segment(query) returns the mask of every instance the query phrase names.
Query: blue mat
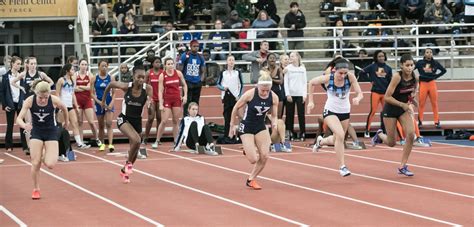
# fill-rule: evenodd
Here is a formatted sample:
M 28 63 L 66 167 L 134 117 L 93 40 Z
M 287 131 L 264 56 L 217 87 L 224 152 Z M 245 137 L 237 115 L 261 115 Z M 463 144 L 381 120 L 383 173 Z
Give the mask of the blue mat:
M 474 147 L 474 141 L 464 140 L 446 140 L 444 136 L 427 136 L 426 138 L 432 139 L 430 140 L 433 142 L 449 144 L 457 145 L 470 146 Z

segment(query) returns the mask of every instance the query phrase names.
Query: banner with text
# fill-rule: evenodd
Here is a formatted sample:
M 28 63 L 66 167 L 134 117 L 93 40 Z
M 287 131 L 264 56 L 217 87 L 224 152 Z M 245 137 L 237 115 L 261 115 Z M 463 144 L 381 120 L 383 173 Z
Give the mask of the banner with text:
M 26 18 L 33 18 L 56 17 L 77 17 L 77 0 L 0 0 L 0 20 L 6 20 Z

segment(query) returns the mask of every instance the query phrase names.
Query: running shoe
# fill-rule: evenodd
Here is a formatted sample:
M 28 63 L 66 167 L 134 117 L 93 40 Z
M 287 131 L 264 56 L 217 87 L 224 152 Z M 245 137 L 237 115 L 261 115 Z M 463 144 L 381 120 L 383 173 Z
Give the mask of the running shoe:
M 423 127 L 422 121 L 420 120 L 418 120 L 418 127 L 421 128 Z
M 383 141 L 379 138 L 379 134 L 383 132 L 383 130 L 382 129 L 378 129 L 376 133 L 372 139 L 371 138 L 371 142 L 372 146 L 376 146 L 377 144 L 381 144 L 382 142 Z
M 285 147 L 287 151 L 288 152 L 292 152 L 292 146 L 290 142 L 289 141 L 285 141 L 283 144 Z
M 404 145 L 406 144 L 406 140 L 405 139 L 401 139 L 399 142 L 399 144 L 403 146 Z
M 219 155 L 215 150 L 215 146 L 212 142 L 211 144 L 207 144 L 205 148 L 205 153 L 208 155 L 216 156 Z
M 108 147 L 110 153 L 114 152 L 115 149 L 113 145 L 111 144 L 109 144 Z
M 41 198 L 40 194 L 40 190 L 38 189 L 34 189 L 32 193 L 32 199 L 35 200 L 39 200 Z
M 435 127 L 438 129 L 442 129 L 441 128 L 440 122 L 436 122 L 438 123 L 435 123 Z
M 30 150 L 28 149 L 24 149 L 26 150 L 23 150 L 25 154 L 25 155 L 30 156 Z
M 421 137 L 417 137 L 415 140 L 413 145 L 415 146 L 422 147 L 427 147 L 431 146 L 427 143 L 426 144 L 424 138 L 420 136 Z
M 120 172 L 120 175 L 124 184 L 126 184 L 130 183 L 130 179 L 128 174 L 124 173 L 122 169 Z
M 246 183 L 247 186 L 255 190 L 260 190 L 262 189 L 260 185 L 255 181 L 257 180 L 247 180 Z
M 345 166 L 342 166 L 339 170 L 340 175 L 343 177 L 349 176 L 351 173 L 348 168 L 344 165 Z
M 406 176 L 414 176 L 414 173 L 408 170 L 408 166 L 406 165 L 405 164 L 402 168 L 398 168 L 398 173 L 401 174 L 405 175 Z
M 365 131 L 364 136 L 366 138 L 370 138 L 370 132 L 369 131 Z
M 59 161 L 64 162 L 69 162 L 69 159 L 63 154 L 59 156 L 58 159 Z
M 87 145 L 83 143 L 77 146 L 79 147 L 77 148 L 82 149 L 87 149 L 91 147 L 90 145 Z
M 102 146 L 102 143 L 100 139 L 96 139 L 95 141 L 97 146 L 100 147 Z
M 275 144 L 271 144 L 270 151 L 271 152 L 276 152 Z
M 352 141 L 354 142 L 348 144 L 347 147 L 349 149 L 357 150 L 361 150 L 363 149 L 362 146 L 359 145 L 359 142 L 355 141 Z
M 320 144 L 323 139 L 323 138 L 320 134 L 317 138 L 316 142 L 313 147 L 312 151 L 314 152 L 318 152 L 321 147 L 322 147 L 321 144 Z
M 133 164 L 127 161 L 124 167 L 124 172 L 128 175 L 132 174 L 133 172 Z
M 281 150 L 281 152 L 289 152 L 286 147 L 283 143 L 280 144 Z
M 99 151 L 105 151 L 105 144 L 101 144 L 99 147 Z
M 154 149 L 157 149 L 158 147 L 158 143 L 159 145 L 158 141 L 155 141 L 155 143 L 153 143 L 151 147 Z
M 138 152 L 137 154 L 137 158 L 140 159 L 147 159 L 147 156 L 142 154 L 143 153 Z

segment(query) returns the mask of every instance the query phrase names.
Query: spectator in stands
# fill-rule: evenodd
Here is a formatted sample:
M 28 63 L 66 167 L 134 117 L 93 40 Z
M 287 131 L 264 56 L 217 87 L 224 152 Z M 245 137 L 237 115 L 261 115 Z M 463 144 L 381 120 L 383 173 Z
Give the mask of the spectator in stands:
M 117 81 L 126 82 L 131 82 L 132 80 L 132 75 L 127 64 L 128 63 L 124 63 L 120 64 L 119 76 L 117 77 L 116 78 Z
M 86 0 L 86 2 L 88 9 L 89 17 L 89 21 L 92 22 L 96 18 L 99 13 L 100 9 L 100 6 L 98 0 Z
M 232 10 L 230 14 L 230 16 L 227 20 L 224 25 L 224 29 L 236 29 L 241 28 L 243 27 L 242 22 L 242 18 L 240 18 L 238 13 L 236 10 Z
M 144 68 L 147 71 L 151 69 L 153 67 L 152 64 L 155 59 L 155 54 L 156 54 L 154 50 L 153 49 L 149 49 L 146 53 L 147 54 L 145 58 L 145 59 L 142 60 Z
M 193 2 L 190 0 L 169 0 L 169 10 L 171 18 L 174 24 L 187 23 L 192 20 L 192 16 L 193 16 L 192 10 Z
M 92 25 L 92 31 L 93 35 L 108 35 L 112 34 L 113 25 L 107 20 L 104 14 L 100 14 L 97 18 L 97 19 Z M 107 50 L 107 55 L 112 55 L 112 48 L 93 48 L 93 55 L 98 57 L 99 53 L 99 52 L 103 52 L 103 50 Z M 98 38 L 94 38 L 93 41 L 96 42 L 107 42 L 111 41 L 110 38 L 104 37 L 100 37 Z M 111 62 L 111 59 L 109 59 L 109 62 Z M 105 44 L 101 44 L 99 45 L 103 45 Z
M 206 75 L 205 80 L 205 84 L 208 86 L 212 86 L 216 85 L 219 75 L 220 68 L 218 64 L 214 61 L 213 62 L 210 58 L 211 55 L 210 50 L 206 49 L 204 51 L 203 49 L 202 55 L 204 58 L 206 66 L 206 70 L 205 75 Z
M 124 21 L 124 17 L 126 17 L 130 15 L 134 15 L 133 7 L 131 3 L 127 0 L 119 0 L 114 4 L 112 12 L 113 12 L 113 18 L 117 25 L 117 28 L 120 29 Z
M 212 20 L 214 21 L 218 20 L 222 21 L 226 21 L 228 18 L 229 13 L 231 10 L 229 6 L 229 1 L 227 0 L 213 0 L 212 8 L 211 13 Z
M 336 38 L 336 47 L 334 47 L 334 40 L 329 40 L 328 44 L 328 48 L 333 48 L 337 49 L 344 48 L 349 48 L 351 47 L 351 43 L 350 45 L 349 40 L 341 40 L 339 39 L 345 37 L 349 36 L 349 31 L 343 28 L 344 27 L 344 23 L 342 19 L 340 18 L 338 18 L 335 22 L 335 27 L 339 27 L 334 30 L 333 29 L 329 30 L 329 36 Z M 332 50 L 331 53 L 332 55 Z M 335 30 L 335 34 L 334 32 Z
M 201 54 L 198 53 L 199 45 L 199 41 L 195 40 L 190 41 L 191 51 L 182 54 L 180 59 L 178 63 L 178 70 L 182 72 L 187 85 L 187 100 L 183 108 L 185 111 L 184 116 L 188 115 L 187 114 L 188 104 L 191 102 L 195 102 L 199 104 L 200 97 L 202 85 L 205 77 L 205 63 L 204 59 Z
M 235 10 L 237 11 L 241 18 L 249 19 L 250 20 L 254 18 L 255 16 L 255 12 L 252 12 L 252 5 L 250 2 L 250 0 L 238 0 L 235 6 Z M 254 7 L 253 5 L 253 9 L 255 9 Z
M 258 17 L 254 20 L 252 24 L 252 28 L 276 28 L 277 24 L 274 20 L 270 18 L 265 10 L 261 10 L 258 15 Z M 277 31 L 258 31 L 257 34 L 257 38 L 275 38 L 279 35 Z M 276 43 L 272 42 L 269 47 L 272 51 L 276 49 Z
M 411 19 L 416 19 L 418 24 L 420 24 L 423 22 L 423 18 L 425 10 L 426 3 L 425 0 L 401 0 L 400 5 L 400 15 L 403 23 L 406 24 L 406 18 Z
M 175 30 L 175 28 L 173 24 L 173 21 L 169 20 L 168 20 L 165 25 L 164 29 L 164 34 L 165 34 L 174 30 Z M 160 55 L 159 56 L 163 58 L 163 57 L 167 56 L 167 51 L 172 51 L 170 50 L 163 49 L 160 53 Z M 172 40 L 176 41 L 179 40 L 178 35 L 175 33 L 173 33 L 172 36 Z M 163 38 L 163 42 L 164 41 L 170 40 L 169 36 L 167 36 Z M 171 54 L 168 54 L 168 57 L 171 57 Z M 175 47 L 170 47 L 173 48 Z M 173 57 L 174 59 L 174 56 Z
M 108 9 L 108 4 L 112 3 L 111 2 L 111 0 L 99 0 L 99 4 L 101 9 L 101 14 L 105 14 L 104 15 L 107 21 L 109 20 Z
M 3 59 L 3 62 L 4 66 L 0 67 L 0 76 L 2 76 L 8 72 L 10 70 L 11 66 L 11 61 L 12 57 L 8 55 L 5 55 Z
M 137 15 L 139 14 L 139 10 L 138 12 L 137 7 L 139 7 L 141 2 L 141 0 L 129 0 L 127 1 L 131 2 L 134 14 L 133 12 L 133 15 Z
M 301 57 L 298 52 L 295 51 L 290 54 L 290 63 L 284 70 L 284 88 L 287 102 L 286 103 L 286 127 L 293 139 L 299 139 L 304 142 L 305 138 L 305 104 L 307 96 L 307 75 L 305 66 L 301 63 Z M 295 104 L 297 109 L 298 114 L 299 128 L 300 133 L 297 138 L 294 128 L 294 118 Z
M 229 32 L 221 32 L 222 26 L 223 26 L 222 21 L 218 19 L 218 20 L 215 21 L 215 32 L 211 32 L 208 39 L 213 41 L 214 42 L 208 44 L 211 51 L 211 58 L 212 60 L 216 60 L 216 56 L 218 56 L 220 61 L 221 60 L 225 60 L 226 58 L 226 53 L 228 52 L 229 48 L 229 43 L 228 43 L 231 37 L 230 36 Z M 226 41 L 221 41 L 224 40 Z
M 270 52 L 269 51 L 269 45 L 268 41 L 263 40 L 260 44 L 260 50 L 255 51 L 250 53 L 244 54 L 242 57 L 243 60 L 250 61 L 252 62 L 251 69 L 251 82 L 252 84 L 256 84 L 258 80 L 259 74 L 260 76 L 260 71 L 265 64 L 266 62 L 267 56 Z M 277 54 L 277 58 L 279 57 Z
M 368 78 L 359 76 L 359 72 L 364 68 L 371 64 L 372 62 L 372 58 L 368 57 L 367 51 L 364 49 L 360 49 L 358 53 L 358 58 L 354 59 L 351 59 L 351 61 L 354 65 L 355 74 L 358 78 L 358 82 L 365 82 L 369 81 Z
M 267 15 L 276 22 L 277 26 L 278 25 L 280 21 L 280 17 L 277 14 L 277 8 L 275 3 L 274 0 L 258 0 L 255 6 L 256 11 L 258 14 L 257 20 L 260 16 L 260 12 L 262 11 L 266 11 Z
M 191 21 L 188 26 L 188 31 L 190 32 L 183 33 L 183 35 L 182 40 L 185 41 L 197 40 L 198 41 L 203 40 L 203 36 L 201 32 L 196 31 L 195 32 L 196 28 L 195 22 Z M 203 45 L 202 42 L 199 46 L 199 51 L 203 49 Z M 189 47 L 188 45 L 188 49 L 191 49 L 190 45 Z
M 242 42 L 238 43 L 238 50 L 251 50 L 251 43 L 249 42 Z M 242 22 L 243 29 L 247 29 L 250 28 L 250 21 L 248 18 L 244 18 Z M 241 31 L 239 32 L 238 33 L 238 39 L 242 40 L 246 40 L 247 38 L 247 31 Z
M 284 21 L 284 25 L 285 27 L 291 29 L 287 31 L 288 37 L 291 38 L 304 37 L 304 33 L 303 28 L 307 27 L 306 26 L 306 21 L 305 16 L 301 10 L 299 8 L 299 4 L 296 2 L 291 2 L 290 5 L 290 10 L 285 16 Z M 291 51 L 296 50 L 300 50 L 304 49 L 304 41 L 292 41 L 288 42 L 288 49 Z M 302 58 L 304 56 L 304 52 L 299 52 Z
M 464 22 L 467 23 L 474 23 L 474 3 L 472 0 L 470 1 L 465 1 L 464 14 Z M 467 31 L 465 31 L 469 34 L 473 34 L 472 33 L 474 26 L 467 26 Z M 468 45 L 471 45 L 471 41 L 472 39 L 470 35 L 467 39 L 468 39 Z
M 133 20 L 132 20 L 128 17 L 124 17 L 122 26 L 120 28 L 120 34 L 129 35 L 134 34 L 138 34 L 139 32 L 139 27 L 135 24 Z M 121 37 L 121 42 L 125 42 L 122 44 L 127 44 L 126 42 L 140 41 L 140 37 L 134 36 L 129 36 L 127 37 Z M 124 56 L 125 55 L 128 48 L 134 48 L 137 53 L 139 51 L 141 47 L 120 47 L 120 55 Z
M 434 4 L 431 4 L 427 9 L 424 14 L 424 22 L 428 24 L 449 24 L 452 18 L 452 14 L 450 10 L 442 3 L 442 0 L 434 0 Z M 446 33 L 447 28 L 445 27 L 447 26 L 435 26 L 433 32 L 436 33 Z

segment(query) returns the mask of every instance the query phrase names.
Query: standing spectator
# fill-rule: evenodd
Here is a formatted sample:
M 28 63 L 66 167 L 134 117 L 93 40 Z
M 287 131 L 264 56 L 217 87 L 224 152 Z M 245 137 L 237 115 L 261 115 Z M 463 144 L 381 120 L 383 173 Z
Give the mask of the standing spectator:
M 261 10 L 258 15 L 258 17 L 254 20 L 252 24 L 252 28 L 276 28 L 277 24 L 274 20 L 270 18 L 265 10 Z M 278 34 L 278 32 L 269 30 L 270 31 L 257 31 L 257 38 L 277 38 Z M 270 43 L 270 47 L 271 51 L 276 49 L 276 45 L 275 41 Z
M 11 66 L 11 61 L 12 57 L 8 55 L 5 55 L 3 59 L 4 66 L 2 67 L 0 67 L 0 76 L 2 76 L 8 72 L 10 70 Z
M 227 19 L 230 11 L 231 11 L 228 0 L 213 0 L 212 8 L 211 13 L 212 20 L 217 21 L 215 20 L 226 21 Z
M 124 17 L 123 19 L 123 23 L 120 27 L 120 34 L 128 35 L 133 34 L 138 34 L 139 32 L 139 27 L 135 24 L 133 20 L 128 17 Z M 130 36 L 128 37 L 121 37 L 121 41 L 126 43 L 123 44 L 127 44 L 127 42 L 139 41 L 140 39 L 139 37 L 135 36 Z M 134 48 L 137 53 L 139 51 L 141 47 L 121 47 L 120 50 L 120 55 L 124 56 L 125 55 L 128 48 Z M 122 59 L 124 59 L 123 56 Z
M 1 78 L 0 89 L 0 100 L 2 105 L 2 109 L 6 111 L 6 117 L 7 127 L 5 137 L 5 147 L 7 152 L 13 152 L 13 130 L 15 119 L 15 113 L 18 115 L 22 107 L 24 96 L 20 89 L 11 85 L 10 81 L 18 76 L 22 61 L 22 59 L 16 56 L 7 58 L 6 55 L 4 59 L 5 67 L 12 68 L 6 72 Z M 20 132 L 22 147 L 25 154 L 29 153 L 29 149 L 26 140 L 24 129 L 20 127 Z M 11 62 L 10 66 L 7 66 L 7 61 Z M 21 81 L 16 81 L 18 87 Z
M 434 4 L 431 4 L 425 12 L 424 15 L 424 19 L 425 23 L 430 24 L 449 24 L 452 18 L 452 14 L 450 10 L 443 4 L 441 0 L 434 0 Z M 434 32 L 437 33 L 446 33 L 446 26 L 436 26 L 438 27 L 434 27 Z
M 178 68 L 183 74 L 187 85 L 187 101 L 184 106 L 185 113 L 184 114 L 186 117 L 187 105 L 191 102 L 195 102 L 199 104 L 200 95 L 202 86 L 202 81 L 204 81 L 205 75 L 205 62 L 203 57 L 198 52 L 199 46 L 199 42 L 195 40 L 190 41 L 191 51 L 181 55 Z
M 227 68 L 223 71 L 221 73 L 218 80 L 217 87 L 221 92 L 221 97 L 223 105 L 224 127 L 224 138 L 228 138 L 230 127 L 231 117 L 232 111 L 235 105 L 238 100 L 242 95 L 243 87 L 242 73 L 239 71 L 234 69 L 235 64 L 235 60 L 234 56 L 230 55 L 227 58 Z
M 169 0 L 169 10 L 171 18 L 174 24 L 179 24 L 183 22 L 186 23 L 190 22 L 192 19 L 193 14 L 192 12 L 193 2 L 190 0 Z
M 278 119 L 282 119 L 283 113 L 283 100 L 285 100 L 284 94 L 283 81 L 283 73 L 281 72 L 281 68 L 276 64 L 277 56 L 273 53 L 271 53 L 267 55 L 267 65 L 264 69 L 268 71 L 272 79 L 272 85 L 271 90 L 277 95 L 279 99 L 278 106 Z
M 295 51 L 290 54 L 290 63 L 284 70 L 284 87 L 287 100 L 286 107 L 286 127 L 293 139 L 297 138 L 296 134 L 294 131 L 294 118 L 295 104 L 297 109 L 298 114 L 299 128 L 300 132 L 298 137 L 301 141 L 305 141 L 305 104 L 307 96 L 307 75 L 305 66 L 301 62 L 301 56 Z
M 261 68 L 263 67 L 265 62 L 266 62 L 267 56 L 270 52 L 269 51 L 269 45 L 268 41 L 263 40 L 260 44 L 260 50 L 255 51 L 250 53 L 244 54 L 242 57 L 243 60 L 250 61 L 252 62 L 251 69 L 251 83 L 255 85 L 258 80 L 258 76 L 259 78 Z M 277 58 L 279 57 L 277 54 Z
M 290 12 L 288 12 L 285 16 L 284 21 L 284 25 L 285 27 L 291 29 L 287 31 L 288 37 L 294 38 L 299 37 L 304 37 L 304 33 L 303 28 L 307 27 L 306 26 L 306 22 L 305 17 L 303 13 L 299 8 L 299 6 L 297 2 L 291 2 L 290 7 Z M 304 41 L 292 41 L 288 42 L 288 49 L 291 51 L 296 50 L 300 50 L 304 49 Z M 304 52 L 299 52 L 302 58 L 304 56 Z
M 419 93 L 418 126 L 421 127 L 424 115 L 424 110 L 426 101 L 428 96 L 430 97 L 434 119 L 434 121 L 436 128 L 441 128 L 440 124 L 438 106 L 438 93 L 436 84 L 435 80 L 442 76 L 446 73 L 446 69 L 437 61 L 433 57 L 433 52 L 431 48 L 425 49 L 424 58 L 416 63 L 416 68 L 420 74 L 419 79 L 419 86 L 420 84 Z
M 418 20 L 417 23 L 420 24 L 423 22 L 423 18 L 425 10 L 426 3 L 425 0 L 401 0 L 400 5 L 400 15 L 403 23 L 406 24 L 406 18 L 410 19 L 414 19 Z
M 127 0 L 120 0 L 116 2 L 113 7 L 113 18 L 117 25 L 118 26 L 116 27 L 120 29 L 123 23 L 124 16 L 125 17 L 126 17 L 130 15 L 134 15 L 133 8 L 132 4 Z
M 95 35 L 108 35 L 112 34 L 113 27 L 111 23 L 107 20 L 104 14 L 100 14 L 97 18 L 97 19 L 92 25 L 92 34 Z M 113 54 L 112 49 L 113 48 L 93 48 L 93 55 L 98 57 L 99 53 L 99 52 L 103 52 L 103 50 L 107 50 L 107 55 L 110 55 L 109 56 Z M 96 42 L 107 42 L 111 41 L 110 38 L 104 37 L 100 37 L 98 38 L 94 38 L 93 41 Z M 111 60 L 109 57 L 109 62 L 111 62 Z M 103 45 L 105 44 L 101 44 L 99 45 Z
M 229 46 L 230 34 L 227 32 L 221 32 L 222 26 L 223 26 L 222 21 L 218 19 L 218 20 L 215 21 L 215 32 L 211 32 L 208 39 L 214 41 L 211 43 L 209 43 L 209 48 L 211 51 L 211 58 L 212 60 L 216 60 L 216 55 L 220 56 L 219 57 L 219 60 L 223 60 L 226 58 L 226 54 L 229 50 Z M 221 41 L 224 40 L 226 41 Z
M 211 60 L 210 57 L 211 55 L 209 50 L 208 49 L 204 49 L 202 55 L 204 58 L 206 66 L 205 75 L 205 84 L 209 86 L 209 85 L 214 86 L 212 85 L 216 85 L 219 75 L 220 68 L 217 62 Z
M 274 20 L 277 23 L 275 24 L 279 24 L 280 20 L 280 18 L 277 14 L 277 8 L 275 3 L 274 0 L 258 0 L 256 4 L 255 5 L 256 11 L 260 16 L 260 12 L 262 11 L 266 11 L 270 18 Z

